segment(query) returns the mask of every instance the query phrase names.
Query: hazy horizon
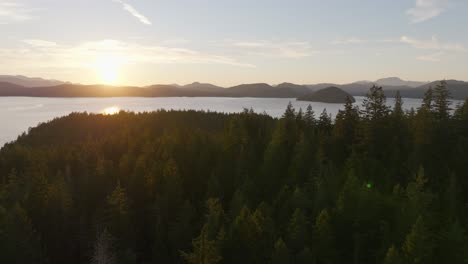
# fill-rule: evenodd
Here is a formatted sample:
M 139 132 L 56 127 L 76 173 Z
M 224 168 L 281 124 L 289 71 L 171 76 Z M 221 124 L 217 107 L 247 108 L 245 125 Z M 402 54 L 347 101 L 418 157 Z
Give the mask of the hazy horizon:
M 426 81 L 445 79 L 468 80 L 468 34 L 461 34 L 468 21 L 464 11 L 468 9 L 468 2 L 460 0 L 444 0 L 352 1 L 313 1 L 297 0 L 285 2 L 279 1 L 190 1 L 107 0 L 100 1 L 16 0 L 0 0 L 0 29 L 4 35 L 0 48 L 1 57 L 0 74 L 38 77 L 87 84 L 102 83 L 116 85 L 186 84 L 194 82 L 211 83 L 225 87 L 245 83 L 263 83 L 275 84 L 286 82 L 302 84 L 327 83 L 343 84 L 363 80 L 376 80 L 384 77 L 397 76 L 405 80 Z
M 384 77 L 373 80 L 365 80 L 365 79 L 342 83 L 332 82 L 328 81 L 316 83 L 294 83 L 290 81 L 286 80 L 278 83 L 270 83 L 265 81 L 261 81 L 253 83 L 242 82 L 242 80 L 239 80 L 230 85 L 223 85 L 213 82 L 207 81 L 203 82 L 196 80 L 190 81 L 186 83 L 178 83 L 174 82 L 162 83 L 151 83 L 147 85 L 121 84 L 108 84 L 100 82 L 94 83 L 81 83 L 73 82 L 66 80 L 54 79 L 41 76 L 28 76 L 21 74 L 11 74 L 5 75 L 0 73 L 0 77 L 14 77 L 30 79 L 41 79 L 45 81 L 54 81 L 73 84 L 80 85 L 97 85 L 120 86 L 128 86 L 143 87 L 153 85 L 167 85 L 184 86 L 198 83 L 203 84 L 209 84 L 217 86 L 224 88 L 227 88 L 239 85 L 248 84 L 264 83 L 272 86 L 276 86 L 285 83 L 290 83 L 300 85 L 306 85 L 329 84 L 344 85 L 354 83 L 363 83 L 367 82 L 370 83 L 374 83 L 379 80 L 391 78 L 397 78 L 404 82 L 408 82 L 409 81 L 413 82 L 428 83 L 441 80 L 406 80 L 401 78 L 397 76 L 392 76 Z M 466 80 L 455 80 L 460 81 L 467 82 Z

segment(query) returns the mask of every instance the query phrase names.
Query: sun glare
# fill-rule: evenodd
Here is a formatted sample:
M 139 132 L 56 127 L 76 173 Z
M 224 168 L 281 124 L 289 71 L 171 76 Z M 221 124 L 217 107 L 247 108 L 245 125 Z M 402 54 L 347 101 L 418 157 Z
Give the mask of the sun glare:
M 116 114 L 120 112 L 120 108 L 116 106 L 112 106 L 112 107 L 105 108 L 101 113 L 105 115 L 112 115 Z
M 100 57 L 96 60 L 96 70 L 101 82 L 108 85 L 113 85 L 117 84 L 119 77 L 119 67 L 120 63 L 117 57 L 109 55 L 104 56 Z

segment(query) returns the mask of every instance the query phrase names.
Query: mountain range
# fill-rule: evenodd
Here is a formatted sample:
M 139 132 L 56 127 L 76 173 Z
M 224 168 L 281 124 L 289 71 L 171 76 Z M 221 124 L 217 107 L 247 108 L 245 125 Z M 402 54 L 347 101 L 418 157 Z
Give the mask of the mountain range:
M 405 81 L 395 77 L 380 79 L 374 82 L 362 81 L 346 84 L 323 83 L 317 84 L 302 85 L 285 82 L 274 86 L 265 83 L 243 84 L 226 88 L 207 83 L 195 82 L 191 84 L 181 86 L 176 84 L 166 85 L 159 84 L 144 87 L 128 86 L 88 85 L 75 84 L 53 80 L 47 80 L 39 78 L 30 78 L 22 76 L 16 76 L 0 75 L 0 96 L 60 97 L 173 97 L 254 97 L 277 98 L 295 98 L 329 87 L 337 87 L 354 96 L 364 96 L 373 84 L 382 86 L 388 97 L 393 97 L 398 90 L 404 98 L 421 98 L 429 87 L 435 87 L 438 82 L 425 82 Z M 468 82 L 453 80 L 446 80 L 453 99 L 463 100 L 468 97 Z
M 12 76 L 14 75 L 0 75 L 0 82 L 9 83 L 18 85 L 29 88 L 37 87 L 54 86 L 60 85 L 66 83 L 61 81 L 55 80 L 49 80 L 41 78 L 33 78 L 20 75 Z

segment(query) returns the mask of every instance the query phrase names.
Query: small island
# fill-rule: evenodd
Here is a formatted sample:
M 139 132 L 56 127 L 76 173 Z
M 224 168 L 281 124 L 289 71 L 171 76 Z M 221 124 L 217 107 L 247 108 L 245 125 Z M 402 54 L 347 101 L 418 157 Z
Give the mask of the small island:
M 339 88 L 335 87 L 329 87 L 298 97 L 297 100 L 300 101 L 323 102 L 324 103 L 338 103 L 342 104 L 345 103 L 347 98 L 349 97 L 354 104 L 355 100 L 353 96 Z

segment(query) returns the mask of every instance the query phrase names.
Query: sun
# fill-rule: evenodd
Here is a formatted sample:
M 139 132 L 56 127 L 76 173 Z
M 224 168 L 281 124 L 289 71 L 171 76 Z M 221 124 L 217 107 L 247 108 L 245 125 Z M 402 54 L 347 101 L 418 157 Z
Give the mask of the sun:
M 118 83 L 119 77 L 119 69 L 120 63 L 119 59 L 115 56 L 109 55 L 104 55 L 106 56 L 101 56 L 97 58 L 95 65 L 96 71 L 101 83 L 109 85 L 115 85 Z

